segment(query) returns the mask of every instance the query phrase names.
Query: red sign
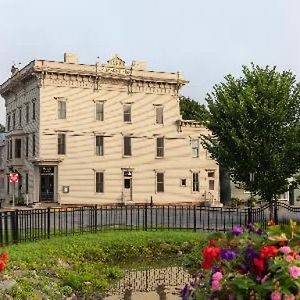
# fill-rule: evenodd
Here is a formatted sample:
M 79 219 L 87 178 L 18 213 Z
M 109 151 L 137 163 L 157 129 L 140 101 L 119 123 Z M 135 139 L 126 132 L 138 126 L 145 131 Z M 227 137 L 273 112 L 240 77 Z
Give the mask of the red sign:
M 9 178 L 11 183 L 15 183 L 18 182 L 19 178 L 19 174 L 17 173 L 10 173 Z

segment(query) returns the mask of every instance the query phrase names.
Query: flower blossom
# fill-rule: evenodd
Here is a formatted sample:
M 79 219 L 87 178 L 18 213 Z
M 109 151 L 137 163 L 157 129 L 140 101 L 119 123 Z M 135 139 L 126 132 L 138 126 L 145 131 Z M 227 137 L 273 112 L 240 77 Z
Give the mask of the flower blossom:
M 295 296 L 292 294 L 290 295 L 284 295 L 284 298 L 282 299 L 287 300 L 295 300 Z
M 236 256 L 236 252 L 235 250 L 227 249 L 221 249 L 220 254 L 221 258 L 227 260 L 233 260 Z
M 232 231 L 233 235 L 237 236 L 241 234 L 242 234 L 243 230 L 242 227 L 236 225 L 234 226 L 233 227 Z
M 291 276 L 292 277 L 296 279 L 296 278 L 300 277 L 300 267 L 294 266 L 293 266 L 289 268 L 289 272 Z
M 212 290 L 215 291 L 220 291 L 222 287 L 221 286 L 220 282 L 217 280 L 213 280 L 212 283 Z
M 272 292 L 271 296 L 271 300 L 281 300 L 281 296 L 282 296 L 280 292 L 276 291 L 275 291 L 273 292 Z
M 292 251 L 290 247 L 288 246 L 284 246 L 278 249 L 284 254 L 288 254 Z
M 213 274 L 212 277 L 213 282 L 215 280 L 220 281 L 218 280 L 222 279 L 223 276 L 221 272 L 217 272 Z

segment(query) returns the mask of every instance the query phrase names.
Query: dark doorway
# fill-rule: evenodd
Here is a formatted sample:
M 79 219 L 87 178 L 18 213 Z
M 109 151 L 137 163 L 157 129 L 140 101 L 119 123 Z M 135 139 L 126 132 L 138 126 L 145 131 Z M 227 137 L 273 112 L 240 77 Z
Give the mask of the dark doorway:
M 44 201 L 48 202 L 54 201 L 54 167 L 50 167 L 46 166 L 48 167 L 41 167 L 40 170 L 40 201 Z

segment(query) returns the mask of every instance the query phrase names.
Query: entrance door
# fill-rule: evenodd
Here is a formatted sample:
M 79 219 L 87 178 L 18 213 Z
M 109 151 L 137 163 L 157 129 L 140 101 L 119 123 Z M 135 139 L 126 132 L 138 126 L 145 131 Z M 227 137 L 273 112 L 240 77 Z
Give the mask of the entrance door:
M 48 202 L 54 201 L 54 167 L 41 167 L 40 170 L 40 201 L 50 201 Z
M 123 184 L 123 198 L 124 202 L 128 201 L 132 201 L 132 172 L 130 171 L 124 171 Z

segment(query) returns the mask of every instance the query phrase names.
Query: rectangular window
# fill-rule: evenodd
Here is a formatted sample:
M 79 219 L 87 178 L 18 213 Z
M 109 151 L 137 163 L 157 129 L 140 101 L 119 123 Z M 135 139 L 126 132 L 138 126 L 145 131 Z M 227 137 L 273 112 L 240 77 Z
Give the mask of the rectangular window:
M 29 176 L 27 172 L 25 175 L 25 193 L 28 194 L 29 188 Z
M 21 139 L 15 139 L 15 158 L 21 158 Z
M 156 113 L 156 124 L 163 124 L 163 106 L 157 106 L 155 107 Z
M 12 149 L 13 143 L 12 145 L 12 140 L 10 140 L 9 145 L 9 158 L 12 159 Z
M 29 153 L 29 138 L 27 134 L 25 142 L 25 157 L 28 157 Z
M 96 155 L 99 156 L 103 156 L 104 154 L 104 137 L 102 136 L 96 136 Z
M 215 182 L 214 178 L 215 176 L 215 172 L 213 171 L 208 171 L 209 188 L 209 190 L 214 190 L 215 188 Z
M 123 106 L 123 116 L 124 122 L 131 122 L 131 106 L 130 104 L 126 104 L 124 105 Z
M 26 123 L 30 122 L 29 121 L 29 103 L 27 103 L 26 106 Z
M 193 184 L 192 188 L 193 192 L 199 192 L 199 173 L 193 173 Z
M 10 158 L 10 152 L 9 154 L 10 146 L 10 142 L 11 141 L 7 140 L 7 160 L 11 159 Z
M 12 129 L 15 129 L 16 119 L 16 114 L 14 110 L 12 117 Z
M 127 137 L 129 136 L 125 137 L 124 138 L 124 156 L 130 156 L 132 155 L 131 142 L 131 137 Z
M 62 100 L 58 101 L 58 119 L 66 119 L 66 102 L 64 101 L 60 101 Z
M 58 154 L 63 155 L 67 154 L 66 153 L 66 139 L 65 135 L 66 134 L 60 133 L 58 135 Z
M 36 150 L 36 143 L 35 134 L 33 134 L 32 137 L 32 156 L 35 156 Z
M 10 126 L 11 118 L 9 114 L 7 117 L 7 131 L 10 131 Z
M 104 121 L 104 102 L 100 102 L 96 103 L 96 120 L 99 121 Z
M 162 137 L 160 137 L 156 139 L 156 156 L 159 157 L 164 157 L 164 138 Z
M 199 140 L 197 139 L 195 139 L 191 141 L 192 151 L 192 157 L 194 158 L 198 158 L 199 156 Z
M 156 173 L 156 188 L 157 192 L 164 192 L 164 173 Z
M 36 103 L 34 102 L 32 102 L 32 119 L 35 120 L 36 116 Z
M 104 191 L 104 173 L 102 172 L 96 172 L 96 193 L 103 193 Z
M 187 180 L 185 179 L 181 179 L 180 182 L 180 186 L 185 187 L 187 186 Z
M 19 108 L 19 127 L 23 126 L 22 125 L 22 108 Z
M 10 185 L 9 174 L 7 177 L 7 194 L 11 193 L 10 192 Z

